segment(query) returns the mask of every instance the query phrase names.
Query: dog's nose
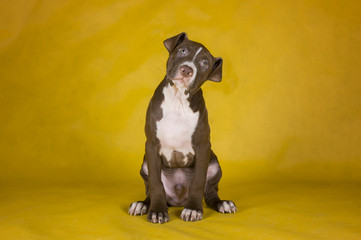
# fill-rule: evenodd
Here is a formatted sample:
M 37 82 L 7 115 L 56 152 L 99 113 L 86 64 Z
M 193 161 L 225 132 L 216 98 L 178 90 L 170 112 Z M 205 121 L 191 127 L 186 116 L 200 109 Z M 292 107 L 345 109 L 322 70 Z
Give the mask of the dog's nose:
M 181 71 L 181 75 L 184 77 L 191 77 L 193 74 L 193 69 L 190 67 L 186 65 L 182 65 L 184 66 L 181 66 L 180 71 Z

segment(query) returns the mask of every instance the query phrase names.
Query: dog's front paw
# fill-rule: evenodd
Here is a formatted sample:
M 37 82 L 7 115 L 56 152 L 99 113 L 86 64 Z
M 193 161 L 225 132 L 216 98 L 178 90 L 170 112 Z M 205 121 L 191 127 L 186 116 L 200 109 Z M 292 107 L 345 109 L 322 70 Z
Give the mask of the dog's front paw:
M 148 214 L 147 218 L 149 222 L 154 223 L 160 223 L 160 224 L 164 223 L 169 222 L 169 216 L 167 212 L 165 211 L 161 212 L 149 211 Z
M 234 201 L 224 200 L 217 204 L 217 206 L 218 212 L 223 213 L 235 213 L 237 210 L 237 208 L 233 202 Z
M 203 213 L 200 211 L 190 209 L 186 208 L 184 208 L 181 214 L 180 218 L 185 221 L 198 221 L 202 219 L 203 217 Z
M 149 206 L 149 204 L 144 202 L 145 201 L 136 201 L 138 202 L 133 202 L 130 206 L 128 212 L 129 215 L 133 215 L 134 216 L 139 215 L 143 215 L 147 213 Z

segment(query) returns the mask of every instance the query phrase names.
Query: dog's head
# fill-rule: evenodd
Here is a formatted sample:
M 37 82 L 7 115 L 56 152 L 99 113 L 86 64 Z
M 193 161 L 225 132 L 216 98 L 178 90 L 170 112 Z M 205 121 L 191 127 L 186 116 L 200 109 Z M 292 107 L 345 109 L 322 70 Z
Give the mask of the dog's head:
M 181 33 L 164 41 L 164 45 L 170 54 L 167 63 L 167 78 L 172 84 L 176 84 L 177 87 L 185 90 L 185 93 L 194 93 L 199 89 L 206 80 L 212 80 L 210 81 L 220 82 L 222 77 L 222 65 L 223 61 L 222 58 L 215 58 L 210 53 L 202 44 L 189 40 L 186 33 Z

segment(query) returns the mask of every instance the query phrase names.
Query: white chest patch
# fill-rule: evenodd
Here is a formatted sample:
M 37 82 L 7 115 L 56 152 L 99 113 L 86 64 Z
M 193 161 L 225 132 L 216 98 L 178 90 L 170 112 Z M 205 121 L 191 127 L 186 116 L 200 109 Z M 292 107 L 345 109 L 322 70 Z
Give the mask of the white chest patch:
M 193 112 L 187 99 L 189 95 L 184 95 L 184 89 L 180 89 L 174 85 L 172 86 L 168 85 L 163 89 L 164 99 L 161 105 L 163 116 L 161 120 L 156 123 L 157 129 L 157 137 L 161 143 L 160 154 L 166 158 L 168 162 L 171 160 L 172 154 L 175 151 L 181 152 L 185 156 L 183 160 L 185 165 L 187 162 L 186 154 L 190 153 L 194 155 L 194 150 L 192 147 L 192 137 L 198 121 L 199 116 L 199 112 Z

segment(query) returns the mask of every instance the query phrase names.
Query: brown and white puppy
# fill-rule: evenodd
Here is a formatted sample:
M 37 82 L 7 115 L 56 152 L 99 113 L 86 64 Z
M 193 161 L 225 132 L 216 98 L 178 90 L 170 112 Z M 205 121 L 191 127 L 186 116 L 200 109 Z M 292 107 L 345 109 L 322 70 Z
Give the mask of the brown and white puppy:
M 222 173 L 217 157 L 211 149 L 210 136 L 210 130 L 207 111 L 201 89 L 202 84 L 207 80 L 220 82 L 222 77 L 222 59 L 213 57 L 210 53 L 202 44 L 189 40 L 185 32 L 164 41 L 165 46 L 169 53 L 166 75 L 155 91 L 147 110 L 145 130 L 147 139 L 144 158 L 140 173 L 145 182 L 146 200 L 132 203 L 129 209 L 129 215 L 142 215 L 148 213 L 148 221 L 155 223 L 169 222 L 168 206 L 185 206 L 180 217 L 186 221 L 197 221 L 202 219 L 203 213 L 202 201 L 204 196 L 207 205 L 220 213 L 233 213 L 237 211 L 235 204 L 231 201 L 220 200 L 218 193 L 218 186 Z

